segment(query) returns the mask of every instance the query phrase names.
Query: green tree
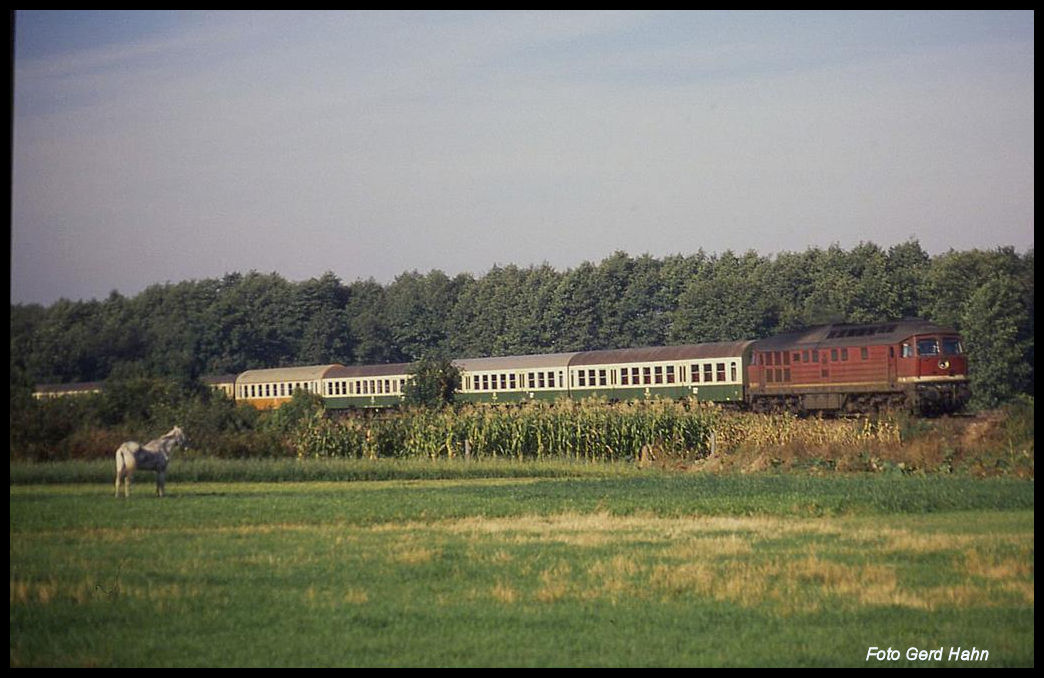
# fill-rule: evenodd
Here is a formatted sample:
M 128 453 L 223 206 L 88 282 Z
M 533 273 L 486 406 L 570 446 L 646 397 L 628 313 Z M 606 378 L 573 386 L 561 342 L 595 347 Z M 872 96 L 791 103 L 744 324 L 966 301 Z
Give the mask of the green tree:
M 963 320 L 963 336 L 967 344 L 973 403 L 980 407 L 993 407 L 1031 389 L 1032 361 L 1033 336 L 1026 337 L 1023 329 L 1028 325 L 1027 311 L 1015 280 L 1011 277 L 998 275 L 990 279 L 972 293 L 968 301 Z
M 425 357 L 418 361 L 411 370 L 411 377 L 407 380 L 404 391 L 404 400 L 406 405 L 437 409 L 453 403 L 456 391 L 461 387 L 461 374 L 449 359 L 438 357 Z

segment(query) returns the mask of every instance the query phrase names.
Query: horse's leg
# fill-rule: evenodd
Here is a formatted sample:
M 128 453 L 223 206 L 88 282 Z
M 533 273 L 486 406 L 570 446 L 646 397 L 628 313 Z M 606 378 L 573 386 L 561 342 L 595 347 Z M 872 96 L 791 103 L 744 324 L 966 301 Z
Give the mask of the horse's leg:
M 157 496 L 161 497 L 165 496 L 165 471 L 157 471 Z
M 116 467 L 115 490 L 115 497 L 118 498 L 120 489 L 121 479 L 125 476 L 127 469 L 126 461 L 123 455 L 124 452 L 122 447 L 116 451 Z

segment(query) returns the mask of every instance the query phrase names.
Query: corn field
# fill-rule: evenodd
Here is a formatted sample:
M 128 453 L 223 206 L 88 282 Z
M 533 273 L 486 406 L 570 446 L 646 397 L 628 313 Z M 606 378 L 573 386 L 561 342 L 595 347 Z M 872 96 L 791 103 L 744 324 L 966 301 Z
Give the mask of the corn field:
M 733 450 L 744 448 L 757 449 L 797 446 L 813 449 L 854 446 L 870 443 L 878 443 L 884 445 L 900 445 L 900 425 L 892 419 L 838 419 L 802 418 L 790 413 L 754 415 L 750 414 L 724 413 L 714 421 L 716 443 L 720 449 Z
M 899 426 L 887 420 L 838 420 L 802 419 L 790 414 L 757 415 L 726 412 L 712 405 L 661 400 L 611 405 L 601 400 L 579 402 L 539 403 L 507 407 L 472 406 L 441 411 L 413 410 L 379 416 L 333 420 L 320 414 L 304 422 L 294 433 L 291 443 L 299 458 L 385 458 L 389 457 L 551 459 L 610 461 L 668 458 L 681 461 L 701 459 L 716 451 L 798 445 L 815 448 L 866 443 L 899 444 Z

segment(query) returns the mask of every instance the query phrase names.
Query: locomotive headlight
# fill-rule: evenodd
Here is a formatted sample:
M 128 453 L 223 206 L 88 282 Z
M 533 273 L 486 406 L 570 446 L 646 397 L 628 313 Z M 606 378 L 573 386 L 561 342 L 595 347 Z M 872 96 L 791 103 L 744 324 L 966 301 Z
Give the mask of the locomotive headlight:
M 948 360 L 944 359 L 939 361 L 938 365 L 939 369 L 944 370 L 948 369 L 950 367 L 950 363 Z

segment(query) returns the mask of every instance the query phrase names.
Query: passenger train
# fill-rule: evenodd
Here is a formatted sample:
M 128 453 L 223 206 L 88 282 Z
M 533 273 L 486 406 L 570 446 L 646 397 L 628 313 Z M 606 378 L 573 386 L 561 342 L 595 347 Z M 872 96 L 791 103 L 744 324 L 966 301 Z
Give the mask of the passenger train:
M 854 413 L 903 408 L 922 414 L 952 413 L 962 409 L 970 397 L 967 360 L 959 333 L 923 320 L 909 319 L 887 323 L 824 325 L 761 340 L 454 360 L 462 377 L 457 402 L 497 403 L 601 397 L 613 401 L 654 398 L 689 398 L 763 412 L 773 411 Z M 413 363 L 360 366 L 328 365 L 252 370 L 240 374 L 234 381 L 233 398 L 260 408 L 276 407 L 290 399 L 298 388 L 320 395 L 329 409 L 394 407 L 402 403 Z

